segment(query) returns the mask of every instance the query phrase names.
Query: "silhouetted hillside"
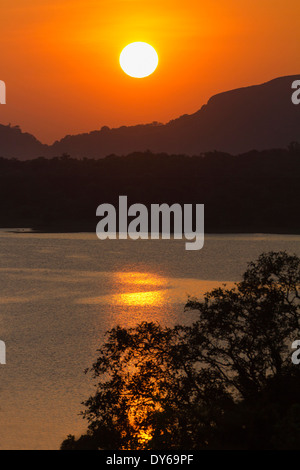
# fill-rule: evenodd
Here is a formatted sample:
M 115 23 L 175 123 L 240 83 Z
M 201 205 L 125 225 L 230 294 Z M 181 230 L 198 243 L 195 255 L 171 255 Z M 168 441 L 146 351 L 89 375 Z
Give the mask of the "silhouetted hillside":
M 248 87 L 222 93 L 212 97 L 202 109 L 192 115 L 185 115 L 165 125 L 155 123 L 151 125 L 124 127 L 117 129 L 110 129 L 106 127 L 101 130 L 75 136 L 68 136 L 53 145 L 51 151 L 53 156 L 66 152 L 75 157 L 102 157 L 111 153 L 122 155 L 137 151 L 164 152 L 178 154 L 182 153 L 192 155 L 215 150 L 236 154 L 254 149 L 261 150 L 269 148 L 286 147 L 291 141 L 300 141 L 300 106 L 295 106 L 291 100 L 292 93 L 291 84 L 300 76 L 277 78 L 262 85 Z
M 205 203 L 205 232 L 247 232 L 300 233 L 300 220 L 298 216 L 300 195 L 300 146 L 295 144 L 286 150 L 254 151 L 238 156 L 215 152 L 193 157 L 175 155 L 144 153 L 135 153 L 125 157 L 112 156 L 99 160 L 90 159 L 78 160 L 65 156 L 48 160 L 42 158 L 24 162 L 14 160 L 0 159 L 0 227 L 31 227 L 42 230 L 67 231 L 95 231 L 97 222 L 96 209 L 101 203 L 113 203 L 117 208 L 119 195 L 127 195 L 129 204 L 142 203 L 149 206 L 154 203 L 182 203 Z
M 20 126 L 6 126 L 0 124 L 0 156 L 8 158 L 15 158 L 26 159 L 41 156 L 45 154 L 48 150 L 48 146 L 43 144 L 38 141 L 35 137 L 28 133 L 23 133 L 19 127 Z
M 193 155 L 214 150 L 236 154 L 245 152 L 253 149 L 260 150 L 271 148 L 286 147 L 291 141 L 300 141 L 300 107 L 293 104 L 291 100 L 292 92 L 291 86 L 294 80 L 300 79 L 299 75 L 276 79 L 261 85 L 242 88 L 218 94 L 210 99 L 206 105 L 193 115 L 185 115 L 164 125 L 157 123 L 112 129 L 107 127 L 87 133 L 66 137 L 50 146 L 43 145 L 34 138 L 28 134 L 22 134 L 20 130 L 6 126 L 1 126 L 0 133 L 0 155 L 7 157 L 17 157 L 21 159 L 32 158 L 40 156 L 51 157 L 65 153 L 69 154 L 75 157 L 102 158 L 110 154 L 124 155 L 137 151 L 146 151 Z

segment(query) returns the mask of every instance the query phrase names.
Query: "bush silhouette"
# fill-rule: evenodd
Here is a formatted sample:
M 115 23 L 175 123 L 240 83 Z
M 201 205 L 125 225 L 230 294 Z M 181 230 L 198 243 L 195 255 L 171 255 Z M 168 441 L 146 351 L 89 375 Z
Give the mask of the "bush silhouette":
M 300 373 L 291 360 L 293 340 L 300 338 L 299 309 L 300 259 L 283 252 L 261 254 L 257 261 L 250 263 L 241 281 L 232 289 L 222 288 L 216 289 L 205 295 L 203 300 L 189 299 L 185 309 L 187 313 L 192 310 L 199 313 L 198 319 L 190 326 L 178 326 L 167 328 L 154 323 L 142 323 L 134 328 L 128 329 L 117 327 L 107 333 L 107 340 L 99 350 L 99 357 L 88 373 L 92 373 L 97 383 L 96 393 L 86 401 L 83 415 L 89 422 L 87 434 L 77 440 L 71 435 L 62 445 L 62 449 L 255 449 L 300 448 Z

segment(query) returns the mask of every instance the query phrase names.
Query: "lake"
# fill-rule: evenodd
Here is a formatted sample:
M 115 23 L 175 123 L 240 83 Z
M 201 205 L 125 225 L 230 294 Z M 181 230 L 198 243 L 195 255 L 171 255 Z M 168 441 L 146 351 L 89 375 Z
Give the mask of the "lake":
M 86 430 L 86 424 L 79 415 L 82 408 L 81 402 L 93 394 L 93 385 L 84 373 L 84 369 L 90 366 L 97 357 L 96 351 L 103 341 L 105 332 L 116 325 L 131 327 L 142 321 L 156 321 L 169 326 L 179 323 L 190 323 L 196 316 L 192 313 L 184 313 L 184 306 L 189 295 L 200 297 L 206 292 L 225 283 L 230 286 L 240 279 L 249 261 L 256 259 L 261 252 L 285 250 L 300 257 L 300 236 L 284 235 L 206 235 L 204 248 L 200 251 L 185 251 L 184 241 L 171 240 L 157 241 L 99 241 L 95 234 L 51 234 L 17 233 L 6 230 L 0 230 L 0 272 L 1 282 L 0 311 L 0 339 L 6 342 L 7 352 L 7 365 L 0 366 L 0 449 L 58 449 L 63 439 L 70 433 L 77 435 Z

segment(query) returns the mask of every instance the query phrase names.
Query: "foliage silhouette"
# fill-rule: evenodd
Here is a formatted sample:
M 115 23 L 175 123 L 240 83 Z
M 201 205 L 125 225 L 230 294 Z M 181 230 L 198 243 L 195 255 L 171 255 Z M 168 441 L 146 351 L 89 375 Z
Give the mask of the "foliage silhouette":
M 205 204 L 205 233 L 300 233 L 300 219 L 294 215 L 298 213 L 298 202 L 300 198 L 300 149 L 294 144 L 288 149 L 272 149 L 260 152 L 254 150 L 242 155 L 234 156 L 220 152 L 211 152 L 194 156 L 158 154 L 137 152 L 125 157 L 110 156 L 100 160 L 85 159 L 77 160 L 65 154 L 60 157 L 49 160 L 43 158 L 23 162 L 15 160 L 0 159 L 0 218 L 2 227 L 28 227 L 44 231 L 90 231 L 95 233 L 96 226 L 99 220 L 96 216 L 96 208 L 103 203 L 110 203 L 118 207 L 119 195 L 127 195 L 129 205 L 139 202 L 150 208 L 150 204 Z
M 100 349 L 98 358 L 90 371 L 97 383 L 96 393 L 86 401 L 83 415 L 89 422 L 88 433 L 77 440 L 71 435 L 62 445 L 62 449 L 229 449 L 253 449 L 300 448 L 300 374 L 297 367 L 291 363 L 291 343 L 300 337 L 300 291 L 300 259 L 283 252 L 262 254 L 256 262 L 250 263 L 241 281 L 232 289 L 222 288 L 216 289 L 205 295 L 204 301 L 189 299 L 185 311 L 198 311 L 199 317 L 191 326 L 178 326 L 168 328 L 152 323 L 142 323 L 134 328 L 128 329 L 117 327 L 108 332 L 107 340 Z

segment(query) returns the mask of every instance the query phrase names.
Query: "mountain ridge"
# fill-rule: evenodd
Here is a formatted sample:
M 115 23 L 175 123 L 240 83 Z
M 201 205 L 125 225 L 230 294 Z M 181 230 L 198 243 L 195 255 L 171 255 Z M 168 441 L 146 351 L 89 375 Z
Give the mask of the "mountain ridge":
M 30 134 L 21 132 L 20 128 L 0 125 L 0 156 L 11 158 L 28 159 L 43 156 L 49 158 L 66 153 L 77 158 L 102 158 L 110 154 L 125 155 L 130 153 L 147 151 L 194 155 L 215 150 L 235 154 L 243 153 L 253 149 L 262 150 L 269 148 L 283 148 L 293 141 L 300 141 L 300 107 L 293 104 L 291 98 L 293 91 L 291 86 L 294 81 L 300 79 L 300 75 L 279 77 L 261 84 L 238 88 L 213 95 L 199 110 L 192 114 L 185 114 L 164 124 L 157 122 L 132 126 L 123 126 L 111 129 L 106 126 L 90 132 L 66 136 L 50 145 L 43 144 Z

